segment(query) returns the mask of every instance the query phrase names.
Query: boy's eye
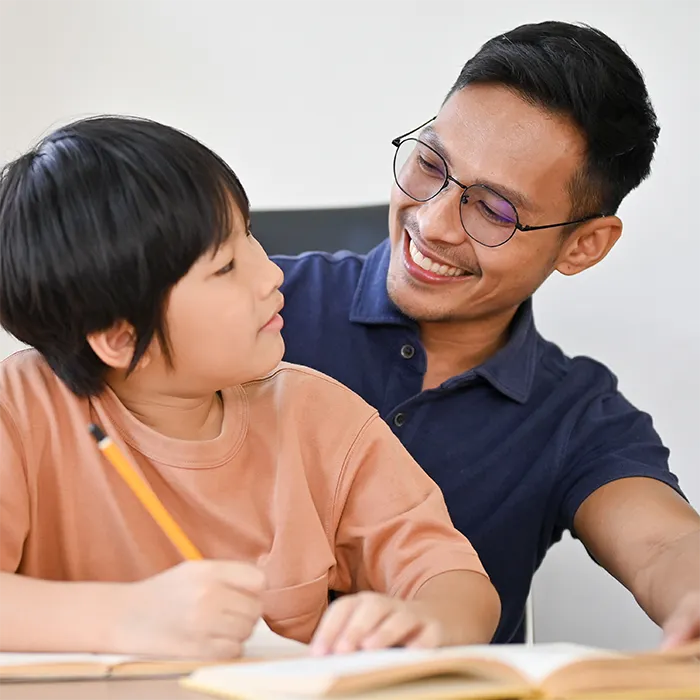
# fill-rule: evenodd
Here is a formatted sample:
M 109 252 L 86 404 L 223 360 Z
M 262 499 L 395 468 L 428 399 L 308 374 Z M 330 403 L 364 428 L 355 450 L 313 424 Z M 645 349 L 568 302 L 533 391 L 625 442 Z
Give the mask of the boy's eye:
M 231 260 L 228 264 L 223 267 L 216 272 L 215 275 L 220 276 L 224 275 L 234 270 L 234 260 Z

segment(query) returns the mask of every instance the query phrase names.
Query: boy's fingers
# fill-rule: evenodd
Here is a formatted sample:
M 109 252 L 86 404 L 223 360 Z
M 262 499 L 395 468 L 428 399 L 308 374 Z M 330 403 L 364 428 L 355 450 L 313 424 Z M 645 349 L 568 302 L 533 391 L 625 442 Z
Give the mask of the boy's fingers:
M 337 600 L 328 609 L 321 620 L 311 643 L 310 651 L 312 656 L 319 656 L 331 653 L 339 636 L 341 635 L 357 604 L 357 596 L 351 595 Z
M 358 596 L 358 603 L 354 608 L 353 613 L 346 621 L 344 628 L 336 639 L 333 649 L 334 653 L 349 653 L 363 648 L 364 641 L 373 634 L 384 621 L 391 616 L 394 609 L 393 601 L 383 596 L 370 594 Z

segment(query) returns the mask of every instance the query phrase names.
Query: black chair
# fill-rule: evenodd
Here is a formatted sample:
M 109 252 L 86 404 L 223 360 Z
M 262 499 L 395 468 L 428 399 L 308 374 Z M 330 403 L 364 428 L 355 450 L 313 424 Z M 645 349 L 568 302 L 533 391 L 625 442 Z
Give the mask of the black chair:
M 254 234 L 269 255 L 294 255 L 307 251 L 314 251 L 334 252 L 340 250 L 347 250 L 357 253 L 366 253 L 388 236 L 388 205 L 345 208 L 303 210 L 251 211 L 251 227 Z

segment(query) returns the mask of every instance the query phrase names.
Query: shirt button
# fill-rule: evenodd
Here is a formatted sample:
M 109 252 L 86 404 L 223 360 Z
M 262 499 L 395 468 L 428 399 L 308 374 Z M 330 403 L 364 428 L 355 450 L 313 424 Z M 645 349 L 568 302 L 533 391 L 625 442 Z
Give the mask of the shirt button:
M 393 422 L 395 426 L 401 428 L 404 424 L 406 419 L 406 415 L 403 413 L 397 413 L 394 418 Z
M 406 359 L 410 359 L 415 355 L 415 350 L 413 346 L 409 344 L 406 344 L 401 347 L 401 354 L 402 358 Z

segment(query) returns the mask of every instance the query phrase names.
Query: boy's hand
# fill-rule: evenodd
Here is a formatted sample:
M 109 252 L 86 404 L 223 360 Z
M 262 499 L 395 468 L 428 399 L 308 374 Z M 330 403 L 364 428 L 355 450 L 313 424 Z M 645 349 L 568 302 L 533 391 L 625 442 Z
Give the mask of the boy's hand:
M 204 560 L 186 562 L 150 578 L 128 585 L 122 619 L 116 634 L 115 645 L 128 653 L 195 658 L 226 659 L 240 656 L 243 642 L 249 637 L 262 612 L 261 595 L 265 587 L 265 577 L 261 570 L 252 565 L 229 561 Z
M 347 653 L 360 650 L 378 649 L 395 646 L 403 646 L 417 648 L 430 648 L 440 646 L 443 637 L 440 622 L 425 613 L 420 604 L 393 598 L 373 592 L 363 592 L 342 597 L 332 604 L 320 622 L 311 644 L 311 654 L 317 656 L 334 653 Z

